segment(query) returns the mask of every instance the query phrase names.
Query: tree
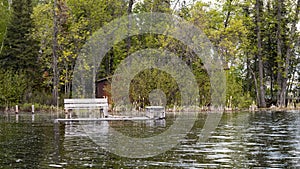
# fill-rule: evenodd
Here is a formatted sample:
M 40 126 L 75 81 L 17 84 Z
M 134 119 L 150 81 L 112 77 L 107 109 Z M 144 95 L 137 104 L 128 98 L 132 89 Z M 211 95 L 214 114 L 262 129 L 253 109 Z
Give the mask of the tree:
M 4 39 L 6 35 L 7 30 L 7 26 L 9 22 L 10 14 L 10 4 L 8 0 L 0 0 L 0 17 L 1 15 L 0 22 L 0 44 L 1 42 L 0 49 L 0 54 L 1 54 L 4 43 L 3 44 L 4 40 Z
M 294 87 L 292 83 L 298 79 L 296 75 L 299 51 L 299 33 L 297 29 L 300 1 L 286 0 L 281 1 L 275 0 L 246 0 L 242 1 L 234 0 L 220 0 L 218 4 L 211 5 L 202 1 L 198 1 L 191 6 L 183 5 L 173 11 L 171 7 L 171 1 L 149 0 L 140 1 L 128 0 L 101 0 L 97 1 L 75 0 L 49 0 L 37 2 L 32 15 L 34 22 L 33 33 L 25 39 L 30 40 L 31 36 L 39 42 L 38 59 L 42 63 L 43 77 L 43 84 L 49 88 L 56 86 L 61 95 L 70 96 L 73 71 L 76 61 L 82 47 L 90 36 L 107 23 L 123 15 L 144 12 L 158 12 L 175 13 L 202 29 L 215 47 L 224 63 L 224 68 L 227 72 L 231 87 L 227 88 L 236 92 L 228 91 L 226 96 L 228 100 L 232 95 L 235 106 L 243 105 L 243 107 L 249 104 L 249 95 L 257 100 L 258 107 L 265 107 L 275 103 L 279 106 L 285 106 L 288 92 Z M 209 77 L 204 69 L 203 64 L 188 47 L 177 40 L 163 35 L 150 34 L 137 35 L 127 38 L 117 44 L 114 44 L 101 63 L 99 70 L 94 70 L 93 74 L 97 74 L 99 78 L 111 76 L 124 58 L 139 50 L 147 48 L 154 48 L 165 49 L 177 54 L 191 69 L 196 77 L 201 93 L 201 104 L 207 106 L 210 102 L 209 98 L 210 92 Z M 169 76 L 156 70 L 146 70 L 133 80 L 137 83 L 131 85 L 133 101 L 139 99 L 139 95 L 146 97 L 148 93 L 156 87 L 160 87 L 166 90 L 170 88 L 177 88 Z M 11 20 L 11 23 L 16 25 L 9 27 L 6 36 L 8 40 L 3 45 L 7 55 L 15 50 L 8 50 L 6 43 L 15 40 L 14 44 L 21 44 L 13 36 L 9 33 L 9 29 L 18 27 L 15 22 L 16 18 Z M 167 104 L 173 104 L 178 97 L 178 90 L 166 91 L 167 97 L 175 98 Z M 23 60 L 14 60 L 9 64 L 24 66 Z M 137 81 L 147 77 L 151 86 L 147 88 L 147 84 Z M 4 19 L 0 18 L 0 22 L 9 23 Z M 5 57 L 1 54 L 1 60 L 5 61 Z M 53 10 L 56 13 L 53 21 Z M 22 20 L 20 25 L 28 21 Z M 90 65 L 87 69 L 91 69 L 94 65 Z M 0 34 L 3 28 L 0 24 Z M 52 62 L 55 57 L 57 63 Z M 127 25 L 129 30 L 132 25 Z M 155 81 L 156 76 L 160 81 Z M 162 22 L 161 28 L 165 28 Z M 56 6 L 54 10 L 52 5 Z M 18 0 L 22 2 L 26 0 Z
M 39 84 L 40 80 L 38 77 L 40 72 L 40 65 L 37 57 L 38 55 L 38 50 L 37 43 L 30 35 L 31 31 L 33 27 L 31 16 L 32 10 L 32 5 L 31 0 L 19 0 L 17 1 L 13 1 L 12 6 L 13 11 L 10 22 L 7 28 L 7 33 L 4 41 L 3 50 L 0 56 L 0 60 L 1 60 L 0 64 L 1 68 L 8 70 L 17 71 L 24 71 L 27 75 L 28 81 L 33 85 Z
M 289 31 L 289 35 L 286 44 L 287 42 L 286 48 L 287 46 L 285 60 L 284 58 L 283 63 L 282 70 L 278 72 L 278 82 L 279 86 L 277 104 L 280 106 L 285 106 L 286 104 L 287 90 L 288 86 L 287 83 L 290 72 L 291 58 L 293 55 L 294 48 L 298 41 L 296 37 L 296 27 L 299 20 L 300 0 L 298 0 L 295 9 L 295 13 L 292 17 L 291 23 L 291 27 Z M 280 24 L 281 19 L 281 4 L 279 1 L 278 6 L 278 21 Z M 279 36 L 281 31 L 280 27 L 279 23 L 278 26 L 278 32 Z M 281 45 L 281 40 L 280 35 L 278 38 L 279 46 Z M 279 54 L 281 54 L 281 50 L 279 48 L 278 50 Z
M 255 9 L 256 7 L 256 13 L 255 18 L 256 16 L 256 23 L 257 41 L 257 54 L 258 60 L 259 78 L 259 107 L 263 108 L 266 107 L 265 97 L 264 82 L 264 73 L 263 68 L 264 70 L 262 55 L 262 46 L 261 29 L 261 11 L 260 13 L 262 3 L 260 0 L 256 0 Z
M 248 105 L 240 102 L 243 102 L 238 98 L 247 97 L 244 101 L 248 102 L 248 98 L 249 92 L 244 88 L 244 82 L 249 79 L 243 77 L 244 73 L 243 71 L 244 66 L 241 66 L 248 57 L 244 54 L 247 49 L 248 51 L 248 42 L 249 44 L 248 36 L 249 32 L 246 27 L 245 22 L 249 22 L 249 18 L 243 14 L 243 7 L 239 1 L 231 0 L 227 0 L 221 2 L 220 6 L 214 7 L 207 3 L 199 2 L 195 3 L 195 5 L 191 7 L 190 12 L 188 19 L 190 21 L 195 25 L 199 27 L 207 36 L 214 46 L 219 53 L 220 57 L 223 61 L 223 65 L 226 72 L 228 78 L 226 100 L 229 100 L 232 96 L 236 106 L 243 105 Z M 200 76 L 199 82 L 208 81 L 208 76 Z M 209 95 L 209 90 L 204 92 L 207 98 Z M 196 72 L 202 70 L 199 66 L 195 71 Z M 231 92 L 233 88 L 235 92 Z M 200 88 L 204 85 L 200 85 Z
M 58 96 L 59 98 L 58 92 L 59 76 L 57 60 L 58 60 L 58 52 L 57 54 L 58 44 L 57 40 L 58 36 L 58 25 L 57 21 L 58 19 L 57 15 L 58 15 L 56 11 L 57 11 L 57 0 L 54 0 L 53 7 L 53 36 L 52 53 L 53 57 L 52 61 L 53 77 L 53 88 L 52 92 L 53 98 L 53 103 L 54 105 L 58 105 Z
M 125 1 L 114 0 L 106 1 L 67 0 L 57 0 L 55 1 L 44 1 L 35 6 L 32 16 L 35 25 L 33 34 L 32 35 L 36 40 L 40 42 L 39 46 L 40 48 L 40 57 L 43 62 L 43 66 L 44 74 L 47 75 L 44 81 L 44 85 L 53 89 L 53 98 L 57 98 L 58 92 L 65 97 L 70 97 L 71 86 L 73 70 L 76 62 L 77 57 L 86 41 L 91 35 L 105 24 L 113 19 L 122 15 L 126 12 Z M 110 67 L 113 57 L 109 57 L 111 58 L 106 67 Z

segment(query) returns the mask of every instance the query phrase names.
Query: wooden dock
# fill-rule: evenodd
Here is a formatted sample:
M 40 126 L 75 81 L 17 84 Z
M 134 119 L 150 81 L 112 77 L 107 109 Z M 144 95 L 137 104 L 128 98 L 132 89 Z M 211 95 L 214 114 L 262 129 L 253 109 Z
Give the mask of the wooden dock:
M 88 122 L 105 121 L 138 121 L 151 120 L 155 120 L 147 117 L 109 117 L 107 118 L 82 118 L 60 119 L 55 119 L 54 123 L 65 122 Z

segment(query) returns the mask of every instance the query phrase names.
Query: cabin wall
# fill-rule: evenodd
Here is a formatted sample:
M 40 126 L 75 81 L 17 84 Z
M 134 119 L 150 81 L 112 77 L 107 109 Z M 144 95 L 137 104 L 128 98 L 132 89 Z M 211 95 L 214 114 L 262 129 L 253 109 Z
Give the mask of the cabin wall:
M 107 80 L 100 80 L 102 81 L 97 81 L 96 84 L 96 98 L 100 98 L 107 97 L 108 99 L 108 103 L 110 104 L 112 103 L 111 96 L 111 92 L 110 94 L 111 89 L 111 85 L 109 81 Z

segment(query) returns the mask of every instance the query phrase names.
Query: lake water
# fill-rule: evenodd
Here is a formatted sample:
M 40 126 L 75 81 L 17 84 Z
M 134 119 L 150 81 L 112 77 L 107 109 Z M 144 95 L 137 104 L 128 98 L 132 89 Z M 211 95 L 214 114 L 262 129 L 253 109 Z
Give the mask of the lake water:
M 53 119 L 56 119 L 56 114 L 35 114 L 34 119 L 31 114 L 22 113 L 17 117 L 13 114 L 6 114 L 2 113 L 0 116 L 0 168 L 85 168 L 89 167 L 98 168 L 207 168 L 300 168 L 300 111 L 291 111 L 289 112 L 252 112 L 224 113 L 220 122 L 207 141 L 201 144 L 197 140 L 201 132 L 207 116 L 207 113 L 198 113 L 195 125 L 185 138 L 181 140 L 180 144 L 168 151 L 154 157 L 144 158 L 128 158 L 117 156 L 102 149 L 96 144 L 82 131 L 81 124 L 75 122 L 66 124 L 60 124 L 58 130 L 54 126 Z M 115 129 L 129 136 L 136 137 L 149 137 L 161 133 L 172 125 L 177 116 L 172 113 L 167 116 L 167 120 L 156 123 L 142 122 L 110 122 L 106 127 Z

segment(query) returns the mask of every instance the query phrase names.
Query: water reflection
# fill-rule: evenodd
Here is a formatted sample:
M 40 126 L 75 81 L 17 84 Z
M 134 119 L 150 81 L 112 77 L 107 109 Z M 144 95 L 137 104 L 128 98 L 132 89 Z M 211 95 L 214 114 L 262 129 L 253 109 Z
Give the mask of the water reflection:
M 19 114 L 16 114 L 16 123 L 20 122 L 19 121 Z
M 63 125 L 59 125 L 54 128 L 53 123 L 54 116 L 36 114 L 35 116 L 20 114 L 18 118 L 14 115 L 0 115 L 0 168 L 50 168 L 54 167 L 75 168 L 84 168 L 88 167 L 103 168 L 111 168 L 160 167 L 183 168 L 251 168 L 259 167 L 266 168 L 300 168 L 300 113 L 297 111 L 289 112 L 266 112 L 246 113 L 244 112 L 223 114 L 222 120 L 207 142 L 203 143 L 198 142 L 207 114 L 203 113 L 199 113 L 195 124 L 193 128 L 181 142 L 178 146 L 160 155 L 150 158 L 132 159 L 120 157 L 105 151 L 87 137 L 86 133 L 82 131 L 81 124 L 74 122 Z M 101 126 L 97 130 L 101 131 L 99 135 L 105 143 L 111 127 L 131 137 L 149 137 L 161 133 L 169 127 L 176 116 L 173 115 L 164 121 L 156 122 L 102 122 L 96 126 Z
M 178 151 L 181 152 L 187 152 L 187 147 L 189 147 L 188 154 L 193 155 L 199 154 L 203 157 L 203 162 L 214 163 L 220 167 L 235 167 L 239 168 L 266 167 L 273 167 L 277 168 L 283 167 L 298 166 L 300 156 L 295 154 L 295 152 L 299 152 L 299 133 L 295 132 L 295 130 L 299 130 L 299 113 L 261 112 L 259 113 L 251 113 L 253 114 L 245 113 L 225 114 L 219 126 L 209 139 L 209 143 L 193 145 L 191 149 L 189 145 L 182 146 Z

